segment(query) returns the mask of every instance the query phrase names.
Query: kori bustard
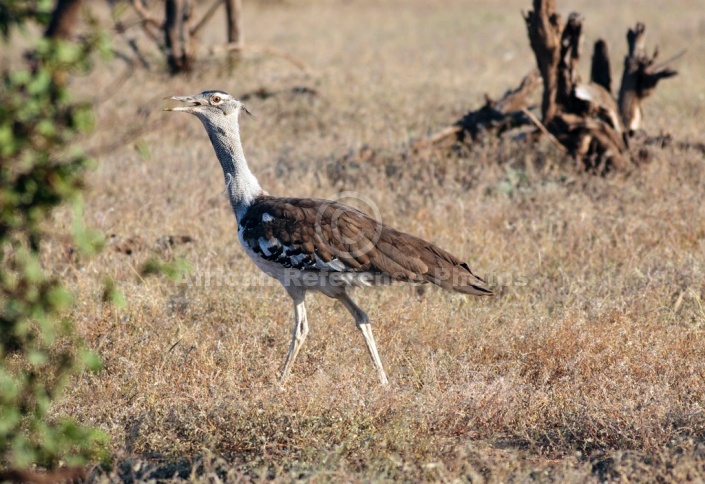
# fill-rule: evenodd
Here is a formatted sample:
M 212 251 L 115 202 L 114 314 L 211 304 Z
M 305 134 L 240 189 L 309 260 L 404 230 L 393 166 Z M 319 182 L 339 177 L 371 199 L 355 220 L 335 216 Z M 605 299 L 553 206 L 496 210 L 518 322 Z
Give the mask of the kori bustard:
M 385 225 L 355 208 L 334 201 L 306 198 L 285 198 L 273 197 L 263 190 L 249 168 L 245 158 L 239 132 L 239 116 L 242 110 L 249 113 L 240 101 L 221 91 L 206 91 L 193 96 L 165 98 L 184 103 L 166 110 L 195 114 L 204 125 L 224 173 L 226 189 L 237 220 L 239 239 L 246 253 L 261 270 L 280 281 L 294 302 L 294 321 L 293 336 L 280 377 L 281 383 L 286 379 L 309 331 L 305 305 L 305 292 L 316 291 L 338 300 L 352 315 L 364 338 L 381 383 L 388 383 L 374 340 L 368 316 L 350 297 L 349 289 L 356 286 L 373 286 L 397 281 L 417 283 L 431 282 L 445 289 L 478 296 L 492 295 L 485 282 L 474 274 L 466 263 L 435 245 Z

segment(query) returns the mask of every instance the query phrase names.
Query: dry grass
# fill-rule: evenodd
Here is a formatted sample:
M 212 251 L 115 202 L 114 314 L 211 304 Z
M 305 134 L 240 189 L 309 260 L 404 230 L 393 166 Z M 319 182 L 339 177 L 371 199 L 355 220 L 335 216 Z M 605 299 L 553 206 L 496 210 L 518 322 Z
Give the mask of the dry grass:
M 610 479 L 676 481 L 705 479 L 705 211 L 705 162 L 702 152 L 667 149 L 654 151 L 651 162 L 631 175 L 601 179 L 575 173 L 548 143 L 531 151 L 507 141 L 423 156 L 403 153 L 411 140 L 438 130 L 480 103 L 483 91 L 496 95 L 516 84 L 533 63 L 519 11 L 530 2 L 414 2 L 306 2 L 246 4 L 248 42 L 284 49 L 309 64 L 310 75 L 280 59 L 251 53 L 232 74 L 213 61 L 189 78 L 168 79 L 154 72 L 135 72 L 124 87 L 105 92 L 121 67 L 119 60 L 79 86 L 87 97 L 111 95 L 98 109 L 99 130 L 91 144 L 105 144 L 133 125 L 150 127 L 144 136 L 102 156 L 86 197 L 87 222 L 123 240 L 93 259 L 67 260 L 61 236 L 47 245 L 47 266 L 75 290 L 78 331 L 106 362 L 103 373 L 78 377 L 56 411 L 102 428 L 110 435 L 117 466 L 95 477 L 204 479 L 433 480 L 589 482 Z M 329 197 L 346 190 L 361 192 L 379 206 L 383 221 L 433 241 L 468 260 L 476 272 L 501 285 L 497 298 L 486 300 L 404 286 L 357 292 L 356 299 L 370 314 L 391 385 L 380 389 L 361 337 L 346 311 L 321 295 L 308 298 L 312 331 L 284 392 L 274 384 L 289 342 L 293 310 L 284 290 L 260 277 L 237 243 L 235 220 L 222 193 L 222 175 L 201 125 L 190 116 L 160 113 L 161 97 L 219 88 L 240 96 L 263 87 L 279 94 L 247 103 L 258 119 L 242 122 L 247 158 L 264 187 L 274 194 Z M 615 67 L 622 61 L 625 27 L 643 19 L 665 56 L 705 40 L 705 14 L 696 2 L 600 2 L 559 3 L 584 14 L 589 43 L 599 35 L 609 39 Z M 705 53 L 693 48 L 677 66 L 682 76 L 664 83 L 646 105 L 646 129 L 653 134 L 665 129 L 680 139 L 703 142 Z M 190 281 L 219 272 L 227 277 L 219 284 L 188 284 L 163 277 L 139 277 L 139 269 L 150 256 L 190 263 Z M 111 277 L 125 294 L 127 306 L 118 310 L 100 301 L 104 277 Z M 165 235 L 190 235 L 196 242 L 168 247 L 156 241 Z M 67 213 L 58 213 L 53 231 L 60 233 L 70 226 Z M 136 242 L 130 255 L 115 250 L 130 237 Z M 292 93 L 296 85 L 315 89 L 316 95 Z M 354 158 L 364 145 L 375 152 L 366 159 Z

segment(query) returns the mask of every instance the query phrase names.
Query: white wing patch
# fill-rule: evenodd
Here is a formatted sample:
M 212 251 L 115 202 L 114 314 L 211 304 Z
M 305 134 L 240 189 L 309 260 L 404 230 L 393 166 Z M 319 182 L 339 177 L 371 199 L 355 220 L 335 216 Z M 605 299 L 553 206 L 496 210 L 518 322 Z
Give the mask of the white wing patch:
M 293 255 L 289 256 L 292 266 L 297 267 L 301 265 L 307 257 L 306 254 L 300 254 L 296 255 Z M 286 252 L 286 247 L 285 249 L 285 254 Z
M 262 222 L 267 223 L 265 222 L 270 222 L 274 220 L 275 220 L 274 217 L 269 214 L 265 212 L 265 213 L 262 214 Z
M 343 262 L 336 258 L 328 262 L 323 261 L 316 257 L 315 262 L 316 267 L 321 270 L 328 271 L 341 272 L 345 272 L 347 268 Z
M 268 240 L 261 236 L 258 240 L 259 245 L 262 251 L 265 256 L 270 256 L 274 253 L 270 250 L 281 246 L 280 242 L 275 238 Z

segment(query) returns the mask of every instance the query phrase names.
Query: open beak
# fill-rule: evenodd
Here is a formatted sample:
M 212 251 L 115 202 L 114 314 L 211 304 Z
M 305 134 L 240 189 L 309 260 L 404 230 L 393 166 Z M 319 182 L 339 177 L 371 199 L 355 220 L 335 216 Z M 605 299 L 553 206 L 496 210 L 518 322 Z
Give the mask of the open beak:
M 190 96 L 172 96 L 170 97 L 165 97 L 164 100 L 170 100 L 177 101 L 182 103 L 186 103 L 186 105 L 170 107 L 165 108 L 164 111 L 172 111 L 189 112 L 193 112 L 195 107 L 202 105 L 202 101 L 197 100 Z

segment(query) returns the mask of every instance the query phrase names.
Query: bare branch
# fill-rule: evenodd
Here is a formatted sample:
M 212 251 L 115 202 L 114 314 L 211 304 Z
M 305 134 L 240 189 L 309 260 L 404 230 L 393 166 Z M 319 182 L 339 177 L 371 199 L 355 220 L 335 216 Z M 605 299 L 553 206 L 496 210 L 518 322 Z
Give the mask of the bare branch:
M 196 36 L 203 26 L 205 26 L 210 20 L 221 4 L 223 4 L 224 0 L 215 0 L 204 14 L 202 18 L 191 28 L 189 32 L 191 36 Z
M 163 23 L 155 18 L 147 11 L 142 3 L 142 0 L 132 0 L 131 4 L 140 18 L 143 29 L 145 33 L 157 46 L 160 50 L 164 51 L 164 45 L 157 32 L 163 29 Z
M 550 133 L 550 132 L 537 117 L 526 108 L 521 108 L 521 110 L 534 124 L 543 134 L 547 136 L 552 143 L 563 153 L 567 153 L 568 151 L 565 146 L 558 141 L 554 135 Z
M 242 45 L 244 42 L 244 34 L 242 18 L 242 0 L 225 0 L 227 17 L 228 37 L 228 42 Z
M 667 67 L 667 65 L 682 54 L 678 55 L 666 62 L 654 67 L 655 58 L 659 54 L 657 49 L 651 57 L 646 54 L 645 41 L 645 24 L 637 23 L 635 29 L 629 29 L 627 35 L 629 54 L 625 57 L 623 74 L 619 94 L 618 104 L 624 124 L 630 135 L 640 128 L 642 117 L 642 101 L 651 94 L 660 80 L 678 75 L 676 71 Z
M 159 21 L 150 14 L 143 5 L 141 0 L 132 0 L 131 3 L 134 9 L 142 20 L 144 24 L 148 24 L 161 29 L 164 23 Z

